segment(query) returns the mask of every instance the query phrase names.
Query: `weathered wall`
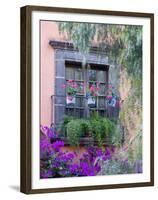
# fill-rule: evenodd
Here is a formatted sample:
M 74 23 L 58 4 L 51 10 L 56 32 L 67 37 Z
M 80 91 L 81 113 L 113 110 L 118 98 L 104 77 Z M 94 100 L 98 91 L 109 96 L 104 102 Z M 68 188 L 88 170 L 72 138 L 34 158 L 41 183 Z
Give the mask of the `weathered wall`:
M 135 160 L 136 159 L 141 159 L 142 153 L 142 144 L 141 146 L 142 140 L 142 106 L 138 100 L 138 99 L 133 93 L 134 88 L 132 88 L 131 81 L 125 69 L 120 70 L 120 85 L 119 90 L 121 98 L 122 99 L 124 100 L 121 106 L 120 119 L 121 122 L 124 127 L 124 137 L 125 141 L 124 146 L 129 153 L 129 159 Z
M 43 126 L 44 125 L 50 126 L 51 122 L 51 95 L 55 94 L 54 93 L 54 83 L 55 71 L 54 56 L 54 52 L 53 48 L 49 45 L 49 41 L 55 39 L 59 39 L 60 41 L 61 37 L 59 35 L 58 28 L 57 24 L 54 22 L 46 21 L 42 21 L 40 22 L 41 28 L 41 66 L 40 75 L 41 79 L 40 86 L 40 95 L 41 99 L 40 106 L 41 117 L 40 122 Z

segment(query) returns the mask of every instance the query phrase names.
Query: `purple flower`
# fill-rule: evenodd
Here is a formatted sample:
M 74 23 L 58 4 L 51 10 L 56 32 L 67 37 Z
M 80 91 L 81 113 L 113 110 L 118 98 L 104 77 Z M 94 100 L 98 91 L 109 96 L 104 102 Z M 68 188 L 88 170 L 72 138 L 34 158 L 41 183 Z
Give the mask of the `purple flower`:
M 55 151 L 59 151 L 61 147 L 65 146 L 64 145 L 64 142 L 59 140 L 59 141 L 54 142 L 52 145 L 52 146 Z
M 59 138 L 59 135 L 55 132 L 54 128 L 50 128 L 46 126 L 40 125 L 40 128 L 43 134 L 47 137 L 51 139 L 52 138 Z
M 107 159 L 111 159 L 111 152 L 108 146 L 106 149 L 105 155 Z
M 76 176 L 78 169 L 79 171 L 79 166 L 77 164 L 74 164 L 70 165 L 69 169 L 71 174 L 75 174 Z
M 111 148 L 112 153 L 114 153 L 116 149 L 116 148 L 113 144 Z
M 94 147 L 90 147 L 87 149 L 87 153 L 90 154 L 94 154 L 95 148 Z
M 71 160 L 76 156 L 72 153 L 69 153 L 66 155 L 69 160 Z
M 40 148 L 43 152 L 44 151 L 48 150 L 51 146 L 51 145 L 48 139 L 47 138 L 43 138 L 42 140 L 41 138 L 40 144 Z
M 41 172 L 40 177 L 43 178 L 47 178 L 52 177 L 52 170 L 48 169 L 49 170 L 45 170 Z
M 95 172 L 98 173 L 101 169 L 100 165 L 97 163 L 94 167 Z
M 100 157 L 100 156 L 104 155 L 103 154 L 102 150 L 98 148 L 96 152 L 96 156 Z
M 102 158 L 105 162 L 107 159 L 107 158 L 104 154 L 104 156 L 102 156 Z
M 143 169 L 142 171 L 142 161 L 141 160 L 137 160 L 134 165 L 134 169 L 135 173 L 142 173 Z
M 89 166 L 87 162 L 82 162 L 80 163 L 81 171 L 81 175 L 85 175 L 88 176 L 89 174 Z

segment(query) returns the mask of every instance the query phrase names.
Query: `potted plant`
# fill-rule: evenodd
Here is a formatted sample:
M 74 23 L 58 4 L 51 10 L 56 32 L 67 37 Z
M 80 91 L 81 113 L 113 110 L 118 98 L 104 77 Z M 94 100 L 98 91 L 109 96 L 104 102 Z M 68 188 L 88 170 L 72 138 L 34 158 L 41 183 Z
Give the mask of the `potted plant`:
M 89 102 L 87 102 L 89 107 L 95 107 L 96 105 L 96 96 L 98 95 L 99 89 L 99 83 L 95 83 L 97 84 L 91 84 L 87 89 L 87 95 L 86 93 L 87 101 Z
M 78 86 L 76 82 L 73 81 L 75 80 L 68 80 L 66 83 L 66 85 L 64 85 L 61 87 L 66 89 L 66 101 L 67 105 L 74 104 L 75 104 L 76 100 L 75 96 L 78 91 Z

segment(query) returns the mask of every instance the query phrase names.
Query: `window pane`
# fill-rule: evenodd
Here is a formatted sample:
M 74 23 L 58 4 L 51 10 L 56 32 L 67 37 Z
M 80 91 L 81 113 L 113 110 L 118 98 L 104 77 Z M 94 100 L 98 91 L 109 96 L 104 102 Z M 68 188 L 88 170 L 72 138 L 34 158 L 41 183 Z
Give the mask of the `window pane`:
M 80 118 L 80 109 L 76 109 L 76 113 L 75 113 L 77 118 Z
M 83 82 L 76 82 L 78 86 L 78 94 L 79 94 L 83 95 L 84 93 L 84 89 Z
M 77 107 L 81 107 L 81 101 L 80 97 L 76 97 L 76 105 Z
M 76 105 L 74 106 L 80 107 L 84 107 L 84 98 L 81 96 L 82 97 L 78 96 L 76 98 Z
M 69 80 L 69 79 L 74 80 L 74 69 L 69 67 L 66 67 L 66 79 Z
M 104 108 L 105 106 L 105 98 L 103 97 L 99 97 L 99 100 L 98 105 L 100 108 Z
M 74 114 L 74 109 L 72 108 L 67 108 L 66 111 L 66 115 L 73 116 Z
M 97 75 L 97 81 L 101 82 L 105 82 L 105 73 L 107 72 L 98 70 Z
M 99 112 L 99 116 L 104 117 L 105 117 L 105 111 L 104 110 L 100 110 Z
M 101 95 L 105 95 L 105 84 L 100 84 L 99 89 L 100 87 L 99 94 Z
M 88 70 L 88 73 L 89 81 L 96 81 L 96 70 Z
M 75 80 L 83 80 L 83 74 L 82 69 L 79 68 L 75 70 Z

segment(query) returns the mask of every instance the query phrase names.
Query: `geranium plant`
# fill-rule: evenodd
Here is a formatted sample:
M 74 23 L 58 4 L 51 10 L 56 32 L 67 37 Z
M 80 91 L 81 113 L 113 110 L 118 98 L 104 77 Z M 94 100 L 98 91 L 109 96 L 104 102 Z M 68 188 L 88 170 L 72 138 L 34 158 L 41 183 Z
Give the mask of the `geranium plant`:
M 71 80 L 67 80 L 66 84 L 63 84 L 62 87 L 64 89 L 66 89 L 66 94 L 70 96 L 75 96 L 79 89 L 79 88 L 76 82 L 75 81 L 70 79 Z
M 66 84 L 63 84 L 62 87 L 64 89 L 66 89 L 66 103 L 69 104 L 75 104 L 75 96 L 78 91 L 79 91 L 79 88 L 77 84 L 74 80 L 67 80 Z
M 113 88 L 114 88 L 111 83 L 110 85 L 109 83 L 108 88 L 108 89 L 106 97 L 107 104 L 110 106 L 120 108 L 120 97 L 113 92 Z
M 88 105 L 91 107 L 94 107 L 96 102 L 95 98 L 99 93 L 100 88 L 99 87 L 99 83 L 98 82 L 95 84 L 90 84 L 90 85 L 86 87 L 86 97 L 88 101 Z
M 100 90 L 98 81 L 96 84 L 91 84 L 88 86 L 87 86 L 86 90 L 87 88 L 87 97 L 89 97 L 89 96 L 94 98 L 95 97 L 99 94 L 99 90 Z

